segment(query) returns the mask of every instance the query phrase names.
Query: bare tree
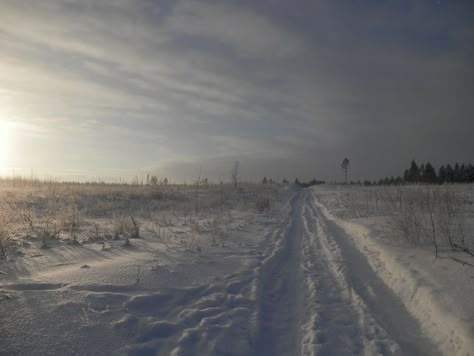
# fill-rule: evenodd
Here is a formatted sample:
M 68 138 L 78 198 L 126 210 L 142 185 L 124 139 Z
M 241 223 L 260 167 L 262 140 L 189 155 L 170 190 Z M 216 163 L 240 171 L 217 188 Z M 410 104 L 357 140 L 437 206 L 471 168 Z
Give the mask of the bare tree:
M 435 256 L 438 257 L 438 250 L 439 252 L 436 236 L 435 220 L 434 219 L 435 212 L 434 212 L 436 204 L 437 197 L 435 192 L 432 192 L 430 188 L 427 188 L 426 193 L 426 204 L 428 211 L 430 219 L 432 235 L 434 248 L 435 248 Z
M 345 184 L 347 184 L 347 175 L 350 162 L 348 158 L 344 158 L 344 160 L 342 162 L 341 167 L 345 174 Z
M 234 189 L 237 189 L 237 185 L 239 176 L 239 161 L 235 161 L 231 169 L 230 173 L 231 175 L 231 179 L 234 186 Z
M 202 166 L 200 166 L 199 169 L 199 174 L 196 181 L 195 198 L 195 212 L 197 215 L 199 208 L 198 204 L 199 194 L 199 189 L 201 181 L 202 171 Z

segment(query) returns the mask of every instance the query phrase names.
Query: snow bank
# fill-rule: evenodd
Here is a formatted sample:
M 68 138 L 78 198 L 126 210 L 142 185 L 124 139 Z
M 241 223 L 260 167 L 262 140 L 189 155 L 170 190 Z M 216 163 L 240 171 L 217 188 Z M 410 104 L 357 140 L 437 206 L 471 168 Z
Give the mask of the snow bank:
M 371 229 L 358 223 L 343 220 L 334 216 L 323 204 L 315 199 L 315 203 L 326 218 L 338 224 L 347 234 L 351 236 L 358 247 L 367 257 L 373 269 L 401 299 L 407 308 L 420 322 L 424 331 L 437 343 L 440 350 L 445 354 L 468 355 L 474 354 L 474 312 L 472 304 L 472 298 L 474 291 L 472 271 L 459 265 L 452 261 L 435 260 L 433 254 L 421 249 L 395 248 L 375 240 Z M 450 286 L 457 286 L 457 291 L 453 291 Z M 440 269 L 445 273 L 439 274 Z

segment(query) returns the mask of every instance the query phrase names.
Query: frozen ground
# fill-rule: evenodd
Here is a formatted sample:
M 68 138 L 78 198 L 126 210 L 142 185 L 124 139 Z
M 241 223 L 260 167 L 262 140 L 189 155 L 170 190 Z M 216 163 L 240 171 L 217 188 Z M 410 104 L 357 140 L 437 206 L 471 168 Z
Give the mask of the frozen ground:
M 235 197 L 202 213 L 179 219 L 185 210 L 176 208 L 175 221 L 143 215 L 141 238 L 130 239 L 131 246 L 123 248 L 123 238 L 102 243 L 71 244 L 53 240 L 45 250 L 32 240 L 8 261 L 0 264 L 0 355 L 102 355 L 302 355 L 466 355 L 473 350 L 473 315 L 472 302 L 474 269 L 447 259 L 434 259 L 432 251 L 421 247 L 415 249 L 383 242 L 375 219 L 340 219 L 336 207 L 342 205 L 338 192 L 326 187 L 299 190 L 287 187 L 263 196 L 270 199 L 270 208 L 261 209 L 260 193 L 247 194 L 259 208 L 255 210 Z M 165 224 L 161 231 L 143 228 L 154 219 Z

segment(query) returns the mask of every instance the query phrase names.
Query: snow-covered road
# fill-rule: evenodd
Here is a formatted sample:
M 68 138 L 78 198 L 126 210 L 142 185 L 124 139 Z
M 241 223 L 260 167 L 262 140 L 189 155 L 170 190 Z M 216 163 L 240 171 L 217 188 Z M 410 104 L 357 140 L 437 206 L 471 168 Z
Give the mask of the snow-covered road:
M 278 230 L 275 248 L 264 262 L 261 270 L 258 321 L 257 355 L 373 355 L 380 354 L 423 355 L 435 355 L 439 353 L 431 341 L 424 336 L 416 320 L 412 317 L 398 298 L 384 283 L 371 268 L 365 256 L 356 247 L 349 236 L 333 222 L 325 218 L 318 208 L 318 204 L 312 190 L 300 190 L 290 201 L 291 214 Z

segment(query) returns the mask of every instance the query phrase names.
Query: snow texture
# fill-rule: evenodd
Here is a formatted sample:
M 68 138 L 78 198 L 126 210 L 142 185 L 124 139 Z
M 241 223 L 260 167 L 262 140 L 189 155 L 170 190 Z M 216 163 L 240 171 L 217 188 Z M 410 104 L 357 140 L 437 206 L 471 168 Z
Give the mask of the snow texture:
M 409 252 L 412 257 L 406 257 L 406 250 L 393 248 L 375 240 L 370 226 L 339 219 L 319 199 L 323 189 L 297 189 L 293 187 L 284 192 L 279 209 L 257 214 L 251 222 L 243 212 L 231 229 L 224 245 L 209 245 L 193 251 L 163 244 L 148 234 L 133 240 L 132 247 L 103 249 L 91 246 L 63 246 L 0 265 L 0 355 L 7 355 L 189 355 L 247 355 L 251 356 L 308 355 L 470 355 L 474 351 L 472 297 L 472 278 L 452 292 L 449 273 L 437 275 L 438 268 L 427 268 L 422 262 L 430 259 L 424 250 Z

